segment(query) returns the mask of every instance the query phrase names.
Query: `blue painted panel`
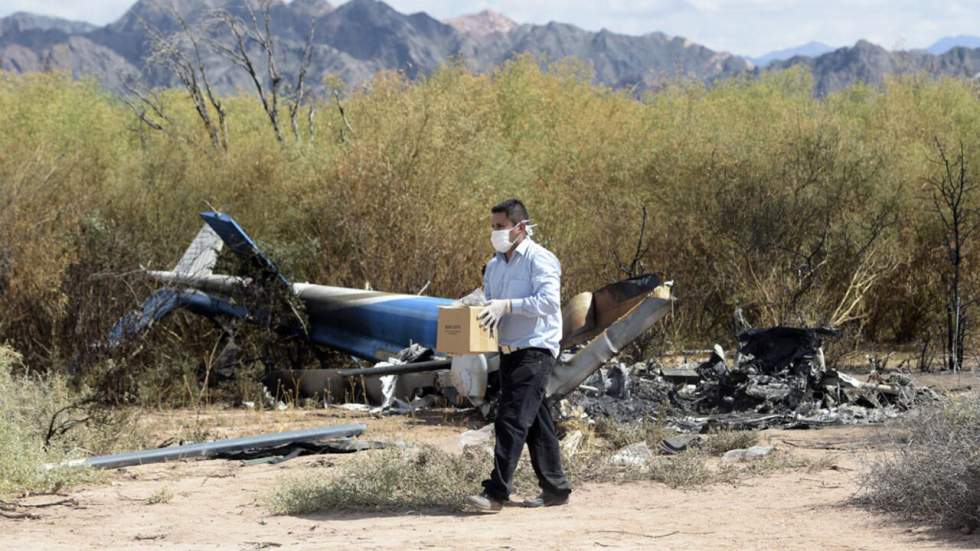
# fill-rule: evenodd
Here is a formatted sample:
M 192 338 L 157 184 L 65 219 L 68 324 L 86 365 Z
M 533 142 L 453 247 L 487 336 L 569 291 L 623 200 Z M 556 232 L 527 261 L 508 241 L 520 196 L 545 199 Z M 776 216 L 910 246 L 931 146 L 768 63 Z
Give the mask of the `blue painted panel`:
M 115 323 L 109 332 L 107 339 L 108 347 L 115 347 L 143 332 L 176 309 L 185 308 L 197 314 L 208 316 L 223 315 L 238 318 L 248 318 L 248 311 L 240 306 L 229 303 L 202 293 L 181 291 L 165 288 L 155 292 L 141 305 L 140 310 L 128 313 Z
M 365 358 L 375 359 L 387 353 L 394 353 L 414 343 L 430 348 L 435 348 L 437 332 L 438 308 L 454 303 L 451 299 L 431 297 L 398 298 L 333 310 L 312 319 L 311 338 L 320 344 L 341 349 Z

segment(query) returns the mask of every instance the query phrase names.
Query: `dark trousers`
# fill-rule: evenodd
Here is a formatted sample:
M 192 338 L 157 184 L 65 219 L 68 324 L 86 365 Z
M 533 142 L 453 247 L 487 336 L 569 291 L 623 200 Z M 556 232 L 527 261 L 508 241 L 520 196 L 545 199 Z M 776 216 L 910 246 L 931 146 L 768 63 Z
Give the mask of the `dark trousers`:
M 507 500 L 512 490 L 512 479 L 526 441 L 533 469 L 542 489 L 547 495 L 564 496 L 571 492 L 571 487 L 562 470 L 559 443 L 551 413 L 545 399 L 545 387 L 556 360 L 547 349 L 529 348 L 500 356 L 500 394 L 495 422 L 495 433 L 494 468 L 489 479 L 483 482 L 485 492 L 494 499 Z

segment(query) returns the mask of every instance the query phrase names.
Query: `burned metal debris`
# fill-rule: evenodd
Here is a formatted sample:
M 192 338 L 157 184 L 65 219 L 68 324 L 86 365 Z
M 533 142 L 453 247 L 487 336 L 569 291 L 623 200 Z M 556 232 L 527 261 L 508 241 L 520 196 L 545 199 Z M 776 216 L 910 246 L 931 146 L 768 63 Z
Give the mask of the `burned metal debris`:
M 286 456 L 298 456 L 304 451 L 317 450 L 321 452 L 335 452 L 346 453 L 359 450 L 360 445 L 337 440 L 361 435 L 367 426 L 362 424 L 345 425 L 302 430 L 170 447 L 145 450 L 81 459 L 48 466 L 49 468 L 64 467 L 89 467 L 107 469 L 177 460 L 190 458 L 243 457 L 253 458 L 263 455 L 275 455 L 276 451 L 285 451 Z
M 711 429 L 743 429 L 773 427 L 801 427 L 879 422 L 896 416 L 919 403 L 937 397 L 930 389 L 914 385 L 910 377 L 900 373 L 881 374 L 874 371 L 867 382 L 827 367 L 822 350 L 823 339 L 839 335 L 834 329 L 775 327 L 746 330 L 738 336 L 740 347 L 730 366 L 721 347 L 716 345 L 708 360 L 699 364 L 665 368 L 653 361 L 628 366 L 614 361 L 589 378 L 580 389 L 569 396 L 562 409 L 564 413 L 580 412 L 592 417 L 607 416 L 622 421 L 655 418 L 667 411 L 669 424 L 685 432 L 701 432 Z

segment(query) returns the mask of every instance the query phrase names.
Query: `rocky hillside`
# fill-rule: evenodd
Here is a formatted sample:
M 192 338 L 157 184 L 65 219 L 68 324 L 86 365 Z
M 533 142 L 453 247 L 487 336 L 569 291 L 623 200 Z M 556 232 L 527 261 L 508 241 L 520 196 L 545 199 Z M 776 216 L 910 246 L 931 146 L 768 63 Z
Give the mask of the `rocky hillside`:
M 272 28 L 282 60 L 280 65 L 287 78 L 298 70 L 305 40 L 312 24 L 315 32 L 311 82 L 320 82 L 328 72 L 352 83 L 363 82 L 380 69 L 400 70 L 412 78 L 432 71 L 442 64 L 458 58 L 473 70 L 487 71 L 517 54 L 528 51 L 550 61 L 573 56 L 594 64 L 598 81 L 613 86 L 650 86 L 664 79 L 681 75 L 707 82 L 751 70 L 743 59 L 658 33 L 632 37 L 605 31 L 594 33 L 567 24 L 519 25 L 499 14 L 487 11 L 442 22 L 424 13 L 402 14 L 379 0 L 351 0 L 335 8 L 324 0 L 275 1 L 271 9 Z M 99 29 L 86 24 L 21 14 L 0 19 L 0 69 L 17 72 L 57 69 L 67 70 L 76 76 L 91 75 L 109 87 L 117 87 L 123 75 L 142 73 L 153 85 L 164 86 L 176 83 L 168 72 L 148 66 L 150 28 L 168 34 L 180 30 L 180 18 L 220 42 L 230 38 L 214 20 L 215 10 L 225 10 L 250 21 L 244 0 L 139 0 L 119 20 Z M 204 52 L 204 61 L 219 88 L 226 91 L 250 86 L 248 76 L 211 51 Z
M 817 57 L 799 57 L 771 63 L 768 70 L 778 70 L 797 65 L 806 65 L 813 73 L 817 95 L 823 95 L 856 82 L 879 84 L 889 75 L 907 75 L 924 73 L 936 76 L 953 76 L 974 79 L 980 76 L 980 49 L 955 48 L 937 56 L 923 51 L 902 51 L 892 52 L 869 42 L 861 40 L 852 47 L 841 48 Z

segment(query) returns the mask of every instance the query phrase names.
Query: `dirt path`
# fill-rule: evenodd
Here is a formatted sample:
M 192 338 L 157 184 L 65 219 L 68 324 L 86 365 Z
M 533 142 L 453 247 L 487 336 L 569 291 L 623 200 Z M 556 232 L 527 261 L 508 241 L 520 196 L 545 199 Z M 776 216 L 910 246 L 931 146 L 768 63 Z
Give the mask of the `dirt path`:
M 326 548 L 389 549 L 637 549 L 917 549 L 980 548 L 980 538 L 903 525 L 847 505 L 848 500 L 857 490 L 857 476 L 883 434 L 879 429 L 866 427 L 805 431 L 769 431 L 763 436 L 781 448 L 812 457 L 832 457 L 833 468 L 819 472 L 787 471 L 730 485 L 715 485 L 699 491 L 674 490 L 653 482 L 614 485 L 591 485 L 577 489 L 569 506 L 535 511 L 510 506 L 498 515 L 392 514 L 338 514 L 297 517 L 269 515 L 262 502 L 282 477 L 357 459 L 357 455 L 304 457 L 275 466 L 263 465 L 245 467 L 230 461 L 205 461 L 135 467 L 112 473 L 106 482 L 70 492 L 77 504 L 37 509 L 38 520 L 0 520 L 0 549 L 322 549 Z M 217 412 L 206 421 L 225 425 L 217 432 L 231 435 L 336 423 L 351 417 L 347 413 L 301 412 L 281 413 Z M 463 428 L 440 419 L 366 418 L 371 438 L 407 437 L 451 449 Z M 147 499 L 162 494 L 164 503 L 148 504 Z M 34 502 L 50 502 L 57 498 L 39 495 Z

